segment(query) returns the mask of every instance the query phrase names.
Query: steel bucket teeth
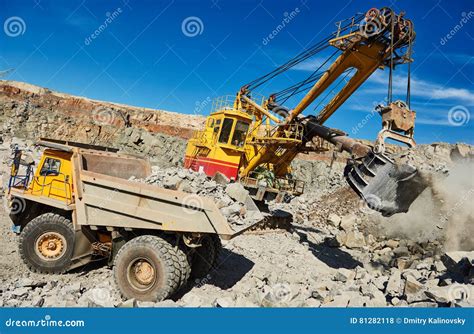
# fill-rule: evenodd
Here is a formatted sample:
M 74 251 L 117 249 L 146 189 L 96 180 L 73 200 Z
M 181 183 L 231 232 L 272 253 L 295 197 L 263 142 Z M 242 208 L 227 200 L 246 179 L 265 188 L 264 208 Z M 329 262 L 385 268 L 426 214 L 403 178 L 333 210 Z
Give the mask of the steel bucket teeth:
M 374 210 L 381 212 L 383 216 L 390 216 L 396 213 L 407 212 L 410 206 L 413 202 L 427 186 L 427 182 L 418 172 L 416 168 L 408 164 L 398 165 L 393 162 L 388 156 L 371 152 L 358 164 L 349 165 L 346 170 L 346 178 L 349 184 L 362 199 L 366 202 L 368 207 Z

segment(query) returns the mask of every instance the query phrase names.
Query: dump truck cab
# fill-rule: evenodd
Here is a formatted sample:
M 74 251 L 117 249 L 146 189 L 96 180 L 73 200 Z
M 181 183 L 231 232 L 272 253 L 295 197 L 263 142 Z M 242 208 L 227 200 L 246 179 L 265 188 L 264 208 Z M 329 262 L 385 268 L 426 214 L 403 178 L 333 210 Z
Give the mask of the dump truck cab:
M 50 149 L 45 149 L 34 174 L 27 166 L 32 164 L 19 163 L 12 168 L 19 171 L 13 174 L 10 181 L 11 186 L 10 191 L 11 194 L 20 194 L 24 199 L 45 202 L 52 206 L 65 208 L 72 204 L 74 200 L 73 196 L 72 173 L 71 158 L 73 153 Z M 22 167 L 26 167 L 24 171 L 22 175 Z M 22 152 L 18 150 L 17 154 Z
M 37 143 L 45 148 L 37 166 L 34 161 L 18 148 L 14 150 L 10 180 L 6 195 L 15 232 L 19 234 L 19 248 L 21 257 L 30 270 L 42 273 L 61 273 L 102 258 L 113 264 L 116 281 L 124 297 L 153 301 L 165 299 L 181 288 L 192 275 L 196 278 L 205 276 L 215 264 L 221 247 L 220 239 L 229 239 L 241 233 L 246 229 L 235 231 L 227 222 L 212 199 L 129 180 L 132 176 L 139 179 L 145 178 L 151 174 L 151 165 L 143 158 L 119 153 L 117 149 L 58 140 L 42 139 Z
M 73 203 L 72 173 L 71 158 L 73 153 L 49 149 L 46 149 L 43 154 L 38 167 L 27 192 L 33 196 L 42 196 L 53 200 L 60 201 L 67 205 Z

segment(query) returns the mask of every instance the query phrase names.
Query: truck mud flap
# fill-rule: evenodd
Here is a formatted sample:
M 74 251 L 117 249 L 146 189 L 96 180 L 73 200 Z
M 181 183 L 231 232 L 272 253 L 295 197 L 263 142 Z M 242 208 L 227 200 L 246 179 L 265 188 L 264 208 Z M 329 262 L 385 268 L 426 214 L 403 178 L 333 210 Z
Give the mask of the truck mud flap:
M 360 163 L 351 163 L 346 166 L 345 175 L 346 179 L 352 188 L 366 203 L 369 208 L 376 211 L 381 212 L 383 216 L 390 216 L 397 213 L 407 212 L 413 202 L 423 191 L 428 186 L 428 182 L 423 178 L 415 167 L 407 164 L 397 164 L 386 155 L 371 152 L 363 158 Z

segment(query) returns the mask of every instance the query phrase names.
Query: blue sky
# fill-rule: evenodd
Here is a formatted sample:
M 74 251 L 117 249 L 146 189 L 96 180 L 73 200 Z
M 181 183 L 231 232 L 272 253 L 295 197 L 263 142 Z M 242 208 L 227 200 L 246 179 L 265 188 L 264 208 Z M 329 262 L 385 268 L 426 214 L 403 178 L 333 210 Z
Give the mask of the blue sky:
M 23 81 L 68 93 L 96 99 L 185 113 L 209 113 L 211 104 L 207 102 L 214 97 L 236 93 L 242 85 L 266 73 L 335 30 L 334 23 L 375 6 L 391 6 L 398 12 L 403 9 L 414 22 L 417 35 L 412 68 L 412 108 L 417 111 L 416 140 L 420 143 L 439 141 L 474 143 L 473 127 L 474 93 L 473 49 L 474 35 L 474 2 L 469 0 L 413 1 L 408 0 L 392 1 L 312 1 L 308 0 L 284 1 L 265 0 L 249 1 L 200 0 L 190 1 L 93 1 L 0 0 L 0 21 L 4 29 L 0 33 L 0 70 L 16 69 L 3 79 Z M 377 71 L 336 113 L 326 124 L 341 129 L 355 137 L 374 139 L 380 127 L 380 117 L 371 113 L 375 104 L 384 101 L 387 89 L 387 71 Z M 325 55 L 319 55 L 262 89 L 262 95 L 278 91 L 310 74 Z M 395 70 L 394 91 L 396 98 L 405 98 L 406 68 Z M 285 17 L 296 11 L 289 23 L 270 40 L 264 41 Z M 183 29 L 183 21 L 197 21 L 197 31 Z M 310 107 L 305 114 L 316 113 Z M 288 107 L 294 107 L 294 101 L 289 101 Z

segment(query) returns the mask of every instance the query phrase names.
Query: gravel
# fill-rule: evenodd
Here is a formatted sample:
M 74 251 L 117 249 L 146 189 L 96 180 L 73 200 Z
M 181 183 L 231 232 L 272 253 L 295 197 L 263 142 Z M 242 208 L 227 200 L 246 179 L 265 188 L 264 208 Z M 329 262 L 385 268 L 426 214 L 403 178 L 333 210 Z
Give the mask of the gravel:
M 287 211 L 292 214 L 293 221 L 290 230 L 273 230 L 249 232 L 225 243 L 218 266 L 202 279 L 192 281 L 170 300 L 154 303 L 122 299 L 114 282 L 111 269 L 102 262 L 93 263 L 63 275 L 42 275 L 29 272 L 20 259 L 17 244 L 17 236 L 10 232 L 10 224 L 2 206 L 0 210 L 0 267 L 0 306 L 24 307 L 28 306 L 39 307 L 63 306 L 70 307 L 349 307 L 372 306 L 474 306 L 473 276 L 473 249 L 461 245 L 456 249 L 446 250 L 447 225 L 430 235 L 430 239 L 421 239 L 412 231 L 411 236 L 394 234 L 381 227 L 379 214 L 367 210 L 339 176 L 321 183 L 317 188 L 310 186 L 305 194 L 286 204 L 271 204 L 270 209 Z M 175 167 L 162 168 L 154 167 L 152 175 L 144 180 L 133 180 L 213 198 L 221 211 L 235 228 L 249 223 L 254 217 L 247 211 L 245 190 L 221 177 L 210 179 L 203 174 Z M 471 161 L 472 155 L 457 146 L 442 144 L 420 146 L 404 158 L 422 165 L 421 169 L 443 175 L 449 175 L 454 163 Z M 0 158 L 6 161 L 7 149 L 0 147 Z M 1 170 L 6 173 L 5 164 Z M 32 150 L 33 155 L 39 152 Z

